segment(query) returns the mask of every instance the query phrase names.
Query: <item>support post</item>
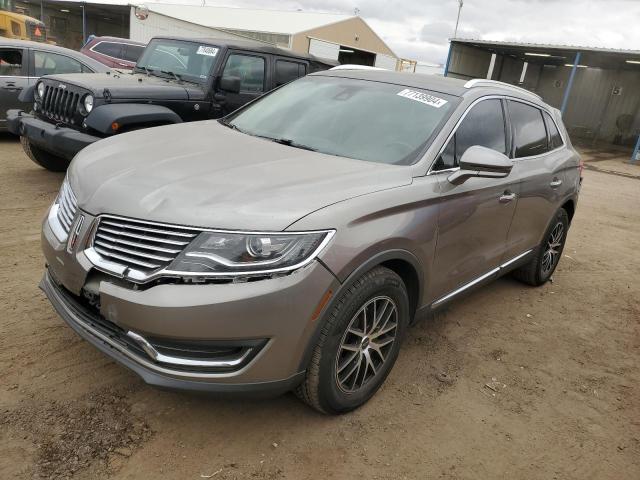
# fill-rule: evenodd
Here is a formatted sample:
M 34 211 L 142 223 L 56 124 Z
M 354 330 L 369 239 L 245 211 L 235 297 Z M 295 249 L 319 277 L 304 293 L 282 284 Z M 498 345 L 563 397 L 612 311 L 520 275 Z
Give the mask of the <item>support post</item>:
M 448 75 L 449 65 L 451 58 L 452 51 L 453 45 L 452 41 L 450 41 L 448 53 L 444 71 L 444 77 L 447 77 Z
M 497 55 L 495 54 L 497 53 L 492 53 L 489 66 L 487 73 L 486 78 L 490 80 L 492 79 L 494 69 Z
M 639 135 L 631 158 L 630 163 L 634 163 L 640 160 L 640 135 Z
M 581 52 L 577 52 L 574 61 L 568 82 L 565 90 L 563 99 L 561 107 L 561 112 L 563 117 L 567 107 L 570 94 L 574 80 L 577 69 L 581 58 Z
M 82 20 L 83 44 L 87 41 L 86 22 L 86 5 L 84 2 L 82 5 Z

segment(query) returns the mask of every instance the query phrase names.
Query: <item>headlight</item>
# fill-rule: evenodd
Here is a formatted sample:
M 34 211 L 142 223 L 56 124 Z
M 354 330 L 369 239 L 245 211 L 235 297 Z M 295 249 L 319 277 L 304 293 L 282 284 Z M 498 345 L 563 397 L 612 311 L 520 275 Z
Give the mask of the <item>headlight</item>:
M 37 96 L 40 98 L 43 98 L 45 90 L 45 86 L 43 82 L 38 82 L 37 86 L 36 87 Z
M 169 266 L 168 270 L 175 272 L 213 274 L 240 274 L 245 273 L 258 274 L 292 270 L 303 266 L 310 262 L 318 255 L 334 234 L 333 230 L 326 231 L 291 233 L 267 233 L 203 232 L 191 242 Z
M 93 96 L 89 94 L 84 97 L 83 104 L 85 112 L 88 114 L 92 111 L 94 102 L 94 98 Z

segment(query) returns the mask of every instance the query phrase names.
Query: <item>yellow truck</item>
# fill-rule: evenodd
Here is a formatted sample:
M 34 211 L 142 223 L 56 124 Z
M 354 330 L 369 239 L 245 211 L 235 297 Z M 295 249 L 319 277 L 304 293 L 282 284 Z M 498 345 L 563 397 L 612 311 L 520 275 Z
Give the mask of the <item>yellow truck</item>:
M 7 11 L 0 11 L 0 37 L 5 37 L 14 39 L 29 40 L 41 42 L 46 42 L 46 28 L 44 23 L 35 18 L 24 15 Z

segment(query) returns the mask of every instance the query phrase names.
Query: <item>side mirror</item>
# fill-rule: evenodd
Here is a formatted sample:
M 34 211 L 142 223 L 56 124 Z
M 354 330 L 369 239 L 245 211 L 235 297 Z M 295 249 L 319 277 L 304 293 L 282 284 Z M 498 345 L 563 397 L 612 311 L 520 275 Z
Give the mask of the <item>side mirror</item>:
M 228 92 L 236 94 L 240 92 L 241 81 L 240 77 L 229 76 L 227 77 L 222 77 L 220 80 L 220 89 Z
M 460 169 L 449 176 L 448 181 L 455 185 L 459 185 L 463 183 L 471 177 L 488 178 L 503 178 L 508 176 L 512 169 L 513 165 L 513 161 L 503 154 L 494 150 L 481 146 L 477 145 L 468 148 L 462 156 L 460 160 Z

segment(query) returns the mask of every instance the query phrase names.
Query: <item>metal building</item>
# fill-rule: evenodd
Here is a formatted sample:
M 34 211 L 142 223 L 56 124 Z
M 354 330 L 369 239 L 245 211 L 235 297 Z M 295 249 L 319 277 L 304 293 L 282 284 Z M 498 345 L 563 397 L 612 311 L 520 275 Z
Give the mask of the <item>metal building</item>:
M 565 123 L 573 140 L 589 145 L 608 144 L 632 147 L 637 143 L 640 133 L 640 51 L 525 43 L 514 43 L 461 39 L 452 39 L 445 69 L 445 75 L 463 79 L 482 78 L 497 80 L 521 86 L 538 94 L 548 103 L 562 110 Z
M 397 69 L 398 57 L 360 16 L 296 11 L 284 11 L 206 6 L 189 6 L 170 4 L 147 4 L 148 15 L 136 15 L 132 7 L 130 26 L 130 37 L 135 40 L 147 41 L 155 35 L 185 35 L 189 32 L 219 36 L 226 34 L 236 35 L 270 43 L 302 53 L 309 53 L 322 58 L 326 58 L 344 63 L 352 63 L 382 67 L 393 70 Z

